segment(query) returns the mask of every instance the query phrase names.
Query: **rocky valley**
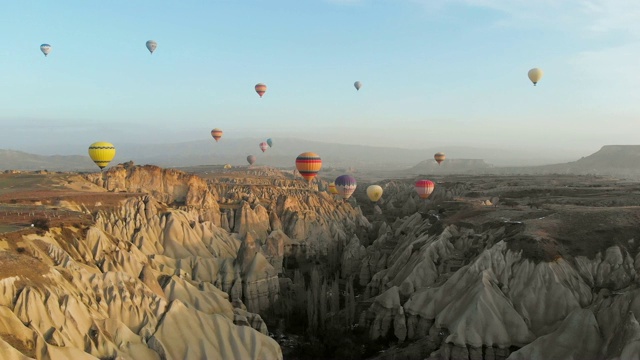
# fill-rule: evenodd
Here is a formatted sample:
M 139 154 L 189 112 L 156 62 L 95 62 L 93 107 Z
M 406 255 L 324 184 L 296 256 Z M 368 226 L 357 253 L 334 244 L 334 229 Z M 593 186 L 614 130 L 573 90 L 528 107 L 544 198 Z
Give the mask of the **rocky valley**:
M 440 175 L 428 177 L 437 184 L 429 200 L 420 200 L 413 190 L 413 178 L 378 181 L 385 194 L 375 205 L 366 198 L 367 179 L 360 179 L 354 198 L 344 201 L 327 193 L 328 182 L 316 179 L 311 186 L 290 172 L 264 167 L 202 170 L 196 173 L 124 163 L 101 173 L 26 173 L 0 174 L 0 359 L 268 359 L 337 358 L 362 359 L 626 359 L 640 356 L 640 302 L 637 273 L 640 269 L 640 183 L 605 177 L 566 175 Z

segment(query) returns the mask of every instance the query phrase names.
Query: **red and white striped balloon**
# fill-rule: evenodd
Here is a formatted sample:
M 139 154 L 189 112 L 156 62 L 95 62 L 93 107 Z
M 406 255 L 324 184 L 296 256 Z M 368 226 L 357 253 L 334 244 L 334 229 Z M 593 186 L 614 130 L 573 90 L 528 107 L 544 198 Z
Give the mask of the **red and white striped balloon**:
M 435 187 L 435 185 L 432 181 L 428 180 L 419 180 L 415 182 L 415 190 L 421 199 L 426 199 L 430 196 L 433 191 Z
M 259 145 L 259 146 L 263 153 L 266 151 L 269 146 L 268 145 L 266 142 L 261 142 Z

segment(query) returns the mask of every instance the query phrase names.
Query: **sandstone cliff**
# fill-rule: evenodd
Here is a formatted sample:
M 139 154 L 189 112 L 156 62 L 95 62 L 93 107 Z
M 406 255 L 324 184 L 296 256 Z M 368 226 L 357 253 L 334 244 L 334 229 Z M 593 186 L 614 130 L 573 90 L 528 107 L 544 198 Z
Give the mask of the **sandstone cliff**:
M 85 175 L 85 179 L 112 192 L 140 195 L 124 198 L 115 207 L 69 202 L 66 207 L 91 213 L 94 222 L 89 226 L 66 226 L 14 235 L 8 239 L 9 250 L 0 251 L 0 281 L 0 348 L 12 358 L 59 359 L 78 358 L 160 359 L 169 358 L 240 358 L 269 359 L 282 357 L 281 347 L 268 336 L 267 327 L 258 313 L 272 306 L 279 296 L 279 274 L 286 256 L 296 257 L 301 261 L 326 255 L 349 241 L 353 254 L 365 255 L 356 244 L 371 225 L 359 210 L 301 183 L 276 177 L 272 179 L 248 178 L 249 185 L 230 179 L 206 180 L 184 172 L 123 163 L 103 173 Z

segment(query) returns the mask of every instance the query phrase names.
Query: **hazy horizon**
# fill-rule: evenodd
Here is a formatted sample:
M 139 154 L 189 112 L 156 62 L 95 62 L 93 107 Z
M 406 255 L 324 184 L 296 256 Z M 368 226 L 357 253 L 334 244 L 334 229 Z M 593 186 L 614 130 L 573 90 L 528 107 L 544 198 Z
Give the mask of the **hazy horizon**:
M 471 153 L 462 158 L 469 159 L 482 159 L 491 164 L 501 166 L 525 166 L 551 164 L 577 160 L 581 157 L 590 155 L 606 145 L 621 145 L 619 144 L 605 144 L 596 147 L 591 151 L 565 150 L 550 148 L 529 151 L 521 149 L 511 150 L 494 146 L 469 146 L 462 144 L 441 147 L 448 150 L 450 155 L 460 152 L 468 153 L 474 149 L 496 153 L 503 152 L 505 156 L 500 156 L 496 159 L 479 156 L 475 156 Z M 151 149 L 159 147 L 180 148 L 184 146 L 199 146 L 204 145 L 214 153 L 223 153 L 227 155 L 238 148 L 239 144 L 247 145 L 238 150 L 249 154 L 262 155 L 257 145 L 267 139 L 254 137 L 244 137 L 240 138 L 228 138 L 216 143 L 211 139 L 202 139 L 161 143 L 124 142 L 115 144 L 119 150 L 113 162 L 124 161 L 124 157 L 128 157 L 135 161 L 134 149 Z M 426 145 L 422 147 L 382 146 L 375 144 L 355 144 L 351 143 L 304 139 L 291 137 L 274 138 L 275 148 L 267 149 L 267 155 L 271 154 L 284 155 L 279 147 L 282 141 L 291 142 L 306 142 L 310 151 L 319 146 L 347 146 L 406 151 L 424 152 L 421 156 L 429 160 L 433 154 L 424 151 L 436 151 L 439 147 Z M 52 147 L 42 144 L 34 144 L 12 148 L 0 145 L 0 149 L 19 151 L 37 155 L 55 155 L 70 156 L 74 155 L 87 156 L 87 146 L 83 143 L 66 142 Z M 171 152 L 167 152 L 165 155 L 168 162 L 175 160 Z M 224 147 L 228 144 L 232 144 L 234 148 L 228 149 Z

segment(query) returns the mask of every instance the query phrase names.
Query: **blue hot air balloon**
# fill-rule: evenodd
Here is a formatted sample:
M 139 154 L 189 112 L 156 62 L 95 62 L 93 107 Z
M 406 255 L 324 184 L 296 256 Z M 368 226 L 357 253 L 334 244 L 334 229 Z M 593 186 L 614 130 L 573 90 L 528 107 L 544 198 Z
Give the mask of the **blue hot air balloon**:
M 52 49 L 51 45 L 47 44 L 42 44 L 40 47 L 40 49 L 43 53 L 45 56 L 45 57 L 50 53 Z

